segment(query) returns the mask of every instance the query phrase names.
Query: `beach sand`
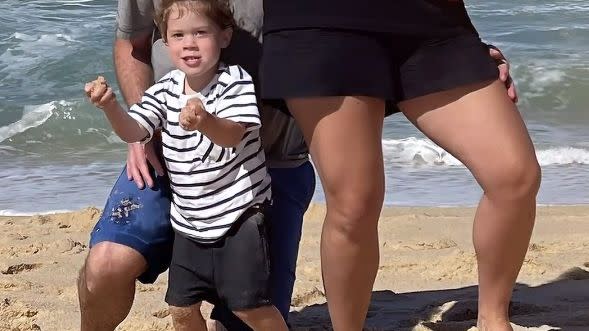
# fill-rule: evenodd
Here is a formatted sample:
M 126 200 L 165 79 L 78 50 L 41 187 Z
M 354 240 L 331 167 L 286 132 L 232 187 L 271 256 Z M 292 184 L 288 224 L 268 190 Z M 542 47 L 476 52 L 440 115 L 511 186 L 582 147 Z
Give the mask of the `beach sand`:
M 477 278 L 475 257 L 471 242 L 473 208 L 397 208 L 384 209 L 380 222 L 380 267 L 367 320 L 367 330 L 474 330 L 476 319 Z M 76 277 L 88 250 L 89 233 L 100 213 L 100 209 L 88 208 L 77 212 L 42 216 L 20 217 L 0 217 L 0 225 L 3 233 L 0 238 L 0 330 L 79 330 L 79 311 L 76 289 Z M 511 311 L 516 330 L 589 330 L 589 206 L 539 207 L 536 228 L 514 294 Z M 319 255 L 319 239 L 325 208 L 321 205 L 313 205 L 306 215 L 290 319 L 294 330 L 327 330 L 329 325 L 321 279 Z M 136 300 L 130 315 L 118 330 L 172 330 L 170 318 L 163 300 L 167 279 L 164 275 L 153 285 L 138 285 Z

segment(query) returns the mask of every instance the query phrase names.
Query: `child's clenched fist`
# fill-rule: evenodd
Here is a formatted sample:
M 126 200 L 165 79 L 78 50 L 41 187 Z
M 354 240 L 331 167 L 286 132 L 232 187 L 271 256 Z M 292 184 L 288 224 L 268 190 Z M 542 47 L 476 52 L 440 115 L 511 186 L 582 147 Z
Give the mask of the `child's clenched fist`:
M 180 125 L 184 130 L 191 131 L 202 129 L 201 128 L 203 124 L 210 115 L 205 109 L 202 101 L 198 98 L 192 98 L 187 101 L 186 106 L 182 108 L 180 113 L 179 120 Z
M 104 77 L 99 75 L 96 80 L 85 84 L 85 88 L 84 89 L 87 96 L 93 104 L 99 108 L 104 109 L 111 105 L 116 104 L 116 97 L 111 87 L 109 87 Z

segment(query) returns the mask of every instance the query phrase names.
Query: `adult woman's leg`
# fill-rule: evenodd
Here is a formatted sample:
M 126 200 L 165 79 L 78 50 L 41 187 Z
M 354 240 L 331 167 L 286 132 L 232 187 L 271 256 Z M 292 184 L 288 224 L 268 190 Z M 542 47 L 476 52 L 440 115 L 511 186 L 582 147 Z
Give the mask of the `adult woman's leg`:
M 540 170 L 531 140 L 518 110 L 508 97 L 503 83 L 497 81 L 469 85 L 405 101 L 399 105 L 406 117 L 431 139 L 466 165 L 483 189 L 484 194 L 479 204 L 475 217 L 473 237 L 478 264 L 479 278 L 479 302 L 478 323 L 481 330 L 494 331 L 512 330 L 509 323 L 508 308 L 512 290 L 527 250 L 535 218 L 536 196 L 540 182 Z
M 321 246 L 322 273 L 331 319 L 335 330 L 361 330 L 364 324 L 379 260 L 377 224 L 382 206 L 384 193 L 384 176 L 381 137 L 384 114 L 384 101 L 367 97 L 322 97 L 319 98 L 288 99 L 288 106 L 301 129 L 309 146 L 311 155 L 322 183 L 327 205 L 327 213 L 322 232 Z

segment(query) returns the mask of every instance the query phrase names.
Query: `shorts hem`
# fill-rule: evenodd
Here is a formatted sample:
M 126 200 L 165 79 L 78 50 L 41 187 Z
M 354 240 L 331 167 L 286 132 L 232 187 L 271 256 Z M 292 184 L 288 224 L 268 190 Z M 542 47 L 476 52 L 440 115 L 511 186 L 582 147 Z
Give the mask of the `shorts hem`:
M 154 261 L 153 252 L 153 247 L 158 247 L 162 245 L 166 245 L 168 241 L 161 241 L 148 244 L 144 241 L 132 235 L 120 233 L 103 233 L 92 233 L 89 245 L 91 248 L 102 242 L 110 242 L 126 246 L 140 253 L 146 261 L 147 265 L 147 270 L 136 279 L 144 284 L 151 284 L 155 282 L 160 274 L 164 272 L 167 268 L 167 267 L 160 271 L 158 269 L 162 264 Z
M 427 96 L 432 94 L 446 92 L 458 88 L 470 85 L 489 82 L 490 84 L 498 79 L 499 75 L 498 73 L 494 73 L 487 76 L 473 77 L 457 81 L 451 86 L 437 87 L 433 86 L 432 88 L 408 95 L 407 95 L 402 99 L 398 102 L 409 101 L 418 98 Z
M 203 301 L 206 301 L 206 298 L 198 296 L 193 298 L 182 298 L 170 296 L 166 295 L 165 300 L 165 302 L 169 304 L 170 306 L 179 307 L 189 307 L 199 303 Z
M 101 232 L 92 234 L 90 242 L 90 248 L 102 242 L 111 242 L 123 245 L 133 249 L 137 251 L 142 254 L 144 258 L 148 259 L 149 255 L 149 246 L 146 242 L 142 240 L 137 237 L 131 235 L 119 233 L 105 233 L 107 232 L 99 233 Z
M 270 299 L 263 299 L 253 302 L 240 303 L 240 304 L 235 303 L 231 304 L 232 303 L 227 303 L 227 307 L 232 311 L 243 311 L 248 310 L 255 309 L 268 306 L 273 306 L 273 305 Z

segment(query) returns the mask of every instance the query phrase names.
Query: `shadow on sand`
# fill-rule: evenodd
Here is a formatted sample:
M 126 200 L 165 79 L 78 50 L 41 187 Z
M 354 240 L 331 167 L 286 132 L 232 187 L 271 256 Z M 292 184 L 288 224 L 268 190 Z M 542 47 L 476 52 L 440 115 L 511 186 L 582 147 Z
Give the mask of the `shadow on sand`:
M 453 331 L 467 330 L 476 325 L 477 311 L 477 285 L 462 288 L 431 291 L 414 292 L 398 294 L 387 290 L 373 292 L 365 329 L 370 331 L 393 330 L 397 331 L 414 330 Z M 511 321 L 524 329 L 540 330 L 589 331 L 589 272 L 581 268 L 572 268 L 553 281 L 539 286 L 533 287 L 518 283 L 515 288 L 510 310 Z M 290 318 L 293 331 L 310 331 L 331 330 L 326 304 L 316 304 L 304 308 L 300 311 L 291 313 Z

